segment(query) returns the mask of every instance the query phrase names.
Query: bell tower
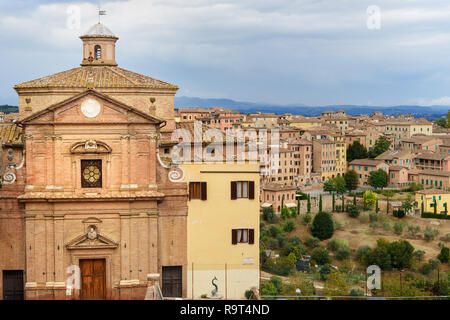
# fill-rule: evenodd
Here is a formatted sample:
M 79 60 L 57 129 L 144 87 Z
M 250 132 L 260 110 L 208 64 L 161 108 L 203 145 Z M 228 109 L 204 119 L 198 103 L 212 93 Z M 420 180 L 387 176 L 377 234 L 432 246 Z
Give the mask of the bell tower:
M 97 65 L 104 66 L 117 66 L 115 59 L 115 44 L 118 39 L 108 28 L 99 22 L 91 27 L 85 34 L 79 37 L 83 42 L 83 58 L 81 66 L 93 66 Z

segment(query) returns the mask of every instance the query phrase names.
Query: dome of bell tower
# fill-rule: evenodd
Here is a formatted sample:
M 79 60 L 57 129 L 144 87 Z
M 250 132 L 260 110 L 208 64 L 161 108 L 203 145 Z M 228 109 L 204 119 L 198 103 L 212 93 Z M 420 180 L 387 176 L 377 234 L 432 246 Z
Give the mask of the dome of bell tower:
M 115 44 L 118 39 L 107 27 L 99 22 L 91 27 L 85 34 L 80 37 L 83 42 L 83 58 L 81 66 L 91 66 L 95 65 L 112 66 L 117 66 L 115 59 Z

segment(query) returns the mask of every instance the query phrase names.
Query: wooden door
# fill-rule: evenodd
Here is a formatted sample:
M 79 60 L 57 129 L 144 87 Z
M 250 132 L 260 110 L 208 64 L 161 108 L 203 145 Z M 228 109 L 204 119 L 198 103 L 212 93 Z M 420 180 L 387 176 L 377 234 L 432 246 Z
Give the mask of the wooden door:
M 81 299 L 86 300 L 98 300 L 105 299 L 105 294 L 106 290 L 105 286 L 106 280 L 106 264 L 105 259 L 87 259 L 85 260 L 80 260 L 81 280 Z
M 162 293 L 164 297 L 182 297 L 182 266 L 174 266 L 166 267 L 162 266 Z
M 3 273 L 3 300 L 24 300 L 24 288 L 23 275 L 23 271 L 19 270 L 12 271 L 4 270 Z

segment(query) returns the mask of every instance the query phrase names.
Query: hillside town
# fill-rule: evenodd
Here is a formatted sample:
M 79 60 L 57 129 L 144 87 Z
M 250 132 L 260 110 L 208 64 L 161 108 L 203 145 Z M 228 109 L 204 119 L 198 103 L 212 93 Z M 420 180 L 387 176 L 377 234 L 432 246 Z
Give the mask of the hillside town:
M 296 198 L 289 195 L 292 190 L 308 190 L 321 189 L 325 181 L 345 174 L 349 170 L 356 170 L 360 187 L 369 187 L 368 178 L 371 172 L 381 169 L 389 175 L 388 187 L 397 188 L 419 183 L 427 187 L 433 187 L 445 190 L 450 187 L 450 131 L 422 118 L 416 118 L 412 115 L 402 114 L 396 117 L 384 115 L 381 111 L 369 115 L 349 116 L 344 110 L 322 112 L 320 117 L 305 117 L 301 115 L 257 113 L 242 114 L 235 110 L 217 107 L 205 108 L 177 108 L 175 114 L 175 122 L 185 125 L 199 120 L 203 125 L 218 129 L 223 132 L 254 129 L 261 130 L 276 131 L 279 136 L 279 145 L 276 150 L 279 154 L 279 166 L 275 172 L 264 170 L 264 165 L 260 163 L 261 206 L 272 206 L 276 212 L 280 213 L 281 198 L 285 196 L 285 205 L 296 207 Z M 380 138 L 389 142 L 386 149 L 372 157 L 348 159 L 348 148 L 356 142 L 369 152 L 375 151 L 377 142 Z

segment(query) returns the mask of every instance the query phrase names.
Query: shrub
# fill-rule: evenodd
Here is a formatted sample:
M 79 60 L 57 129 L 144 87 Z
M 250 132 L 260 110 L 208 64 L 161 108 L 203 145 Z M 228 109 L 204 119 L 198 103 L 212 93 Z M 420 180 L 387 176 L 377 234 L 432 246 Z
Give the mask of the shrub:
M 403 232 L 404 225 L 402 223 L 396 222 L 394 225 L 394 231 L 397 235 L 401 235 Z
M 364 254 L 371 250 L 371 248 L 370 247 L 366 245 L 361 245 L 357 250 L 355 254 L 355 258 L 360 262 L 362 262 L 362 258 Z
M 359 216 L 360 212 L 357 206 L 352 204 L 349 204 L 348 207 L 347 211 L 350 217 L 355 218 Z
M 305 245 L 310 248 L 314 248 L 317 247 L 320 241 L 321 240 L 315 237 L 310 237 L 306 240 Z
M 334 232 L 334 227 L 332 217 L 330 213 L 326 212 L 319 212 L 314 218 L 311 229 L 313 235 L 321 240 L 323 240 L 328 239 L 332 237 Z
M 425 264 L 421 267 L 420 272 L 425 275 L 427 275 L 431 273 L 432 271 L 432 266 L 428 263 Z
M 339 260 L 343 260 L 347 259 L 350 255 L 350 249 L 347 247 L 343 247 L 339 248 L 336 254 L 336 258 Z
M 384 230 L 386 231 L 390 231 L 391 229 L 391 224 L 388 220 L 384 220 L 386 221 L 383 221 L 382 225 Z
M 369 216 L 366 214 L 361 214 L 359 217 L 360 224 L 361 223 L 365 223 L 369 222 Z
M 245 291 L 245 296 L 247 300 L 255 300 L 255 296 L 254 295 L 253 290 L 250 289 Z
M 449 262 L 450 254 L 450 249 L 447 247 L 443 247 L 441 250 L 441 251 L 437 258 L 443 263 L 445 263 Z
M 278 241 L 278 247 L 281 249 L 285 248 L 287 243 L 288 237 L 285 233 L 281 233 L 276 236 L 276 240 Z
M 328 262 L 321 267 L 319 272 L 320 274 L 320 279 L 323 281 L 327 279 L 327 275 L 329 275 L 331 271 L 331 266 Z
M 431 241 L 435 239 L 438 236 L 439 232 L 438 230 L 433 229 L 429 226 L 427 226 L 425 231 L 424 233 L 424 237 L 426 241 Z
M 275 225 L 271 225 L 268 230 L 270 235 L 273 237 L 275 237 L 281 233 L 282 232 L 279 227 Z
M 429 258 L 428 262 L 431 266 L 433 271 L 434 270 L 435 270 L 441 262 L 439 259 L 430 259 Z
M 333 220 L 334 226 L 334 230 L 343 230 L 343 226 L 341 222 L 339 220 L 335 219 Z
M 397 209 L 399 210 L 394 210 L 393 212 L 393 216 L 398 218 L 400 219 L 404 217 L 406 213 L 405 210 L 401 209 Z
M 284 224 L 283 229 L 285 232 L 289 232 L 293 231 L 296 227 L 294 221 L 290 220 L 289 220 Z
M 303 246 L 299 245 L 296 245 L 288 244 L 284 250 L 282 251 L 282 255 L 284 256 L 288 256 L 293 253 L 296 259 L 297 260 L 303 259 L 302 258 L 302 256 L 304 252 L 304 250 Z
M 313 249 L 311 255 L 311 260 L 315 261 L 317 264 L 322 265 L 327 264 L 325 263 L 330 263 L 331 260 L 330 259 L 328 250 L 324 248 L 320 247 Z
M 307 225 L 311 222 L 312 218 L 311 214 L 305 214 L 307 215 L 303 215 L 302 219 L 302 223 L 305 225 Z
M 278 295 L 278 292 L 275 286 L 271 281 L 266 281 L 268 282 L 264 282 L 262 286 L 261 294 L 265 296 L 274 296 Z
M 378 220 L 378 214 L 376 213 L 370 213 L 369 216 L 369 221 L 372 222 L 377 222 Z
M 349 295 L 355 297 L 364 296 L 364 291 L 362 289 L 358 288 L 352 288 L 349 293 Z
M 416 226 L 410 225 L 408 227 L 408 232 L 413 236 L 417 235 L 416 234 L 420 232 L 420 226 Z
M 327 244 L 327 249 L 333 252 L 335 252 L 340 248 L 340 244 L 338 239 L 334 239 L 330 240 Z
M 369 224 L 370 228 L 375 229 L 377 229 L 379 226 L 378 222 L 372 222 Z
M 271 207 L 267 207 L 263 208 L 263 214 L 262 212 L 263 220 L 264 220 L 272 223 L 274 219 L 275 215 L 276 216 L 273 208 Z
M 377 194 L 370 190 L 366 190 L 364 193 L 363 198 L 364 207 L 367 208 L 372 208 L 375 204 L 377 200 Z

